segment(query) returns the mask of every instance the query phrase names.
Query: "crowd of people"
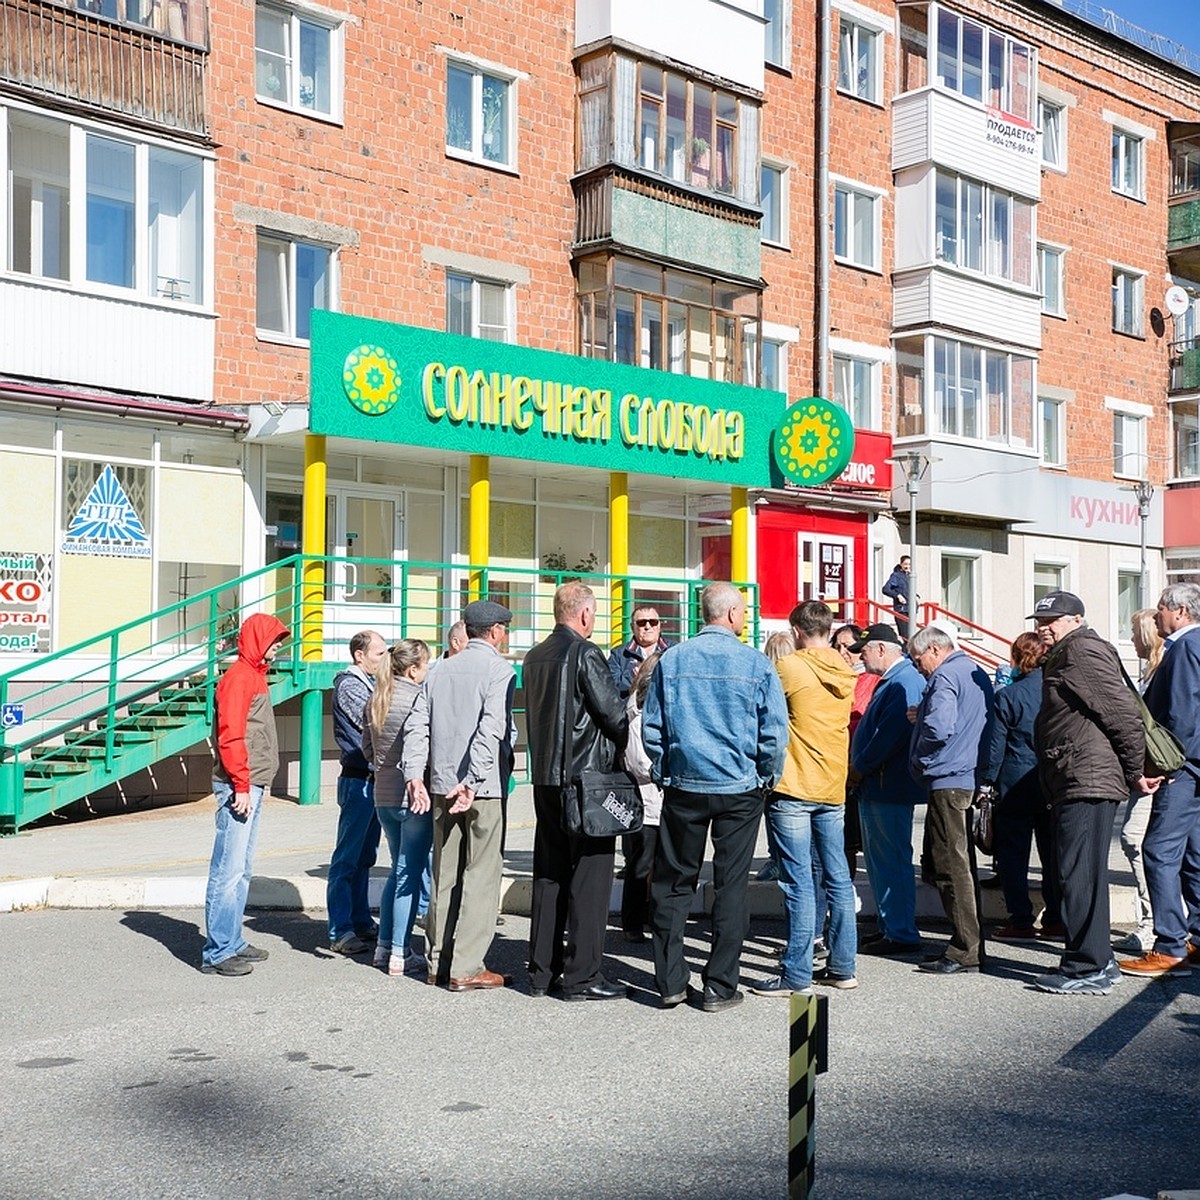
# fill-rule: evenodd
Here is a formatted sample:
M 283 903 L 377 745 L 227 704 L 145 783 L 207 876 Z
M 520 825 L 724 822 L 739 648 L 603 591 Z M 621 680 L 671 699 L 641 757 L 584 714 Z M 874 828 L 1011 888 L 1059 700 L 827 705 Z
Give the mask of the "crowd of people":
M 746 599 L 732 584 L 710 584 L 700 595 L 703 628 L 684 642 L 668 644 L 655 606 L 634 607 L 629 640 L 607 655 L 593 642 L 597 598 L 583 582 L 567 582 L 554 594 L 554 629 L 522 663 L 529 765 L 536 819 L 528 964 L 530 992 L 574 1001 L 619 999 L 627 990 L 604 970 L 604 951 L 617 841 L 569 830 L 563 814 L 585 772 L 627 770 L 643 800 L 643 824 L 623 840 L 621 927 L 628 942 L 652 941 L 656 989 L 665 1008 L 689 1002 L 714 1013 L 742 1003 L 741 956 L 748 925 L 747 892 L 758 834 L 765 818 L 771 873 L 784 895 L 788 934 L 776 972 L 748 987 L 762 997 L 856 987 L 859 953 L 909 960 L 933 978 L 977 971 L 987 963 L 987 941 L 1063 944 L 1058 966 L 1033 981 L 1039 991 L 1105 995 L 1120 976 L 1183 975 L 1200 962 L 1200 585 L 1174 584 L 1134 620 L 1133 643 L 1145 665 L 1136 691 L 1114 648 L 1087 625 L 1082 599 L 1062 590 L 1043 596 L 1011 649 L 1011 667 L 991 678 L 945 626 L 840 625 L 822 601 L 802 601 L 761 653 L 745 642 Z M 338 831 L 328 879 L 329 946 L 340 954 L 371 955 L 379 968 L 459 991 L 498 989 L 510 981 L 486 965 L 498 918 L 506 813 L 514 763 L 516 671 L 505 655 L 513 612 L 492 600 L 468 603 L 440 658 L 417 638 L 388 646 L 376 631 L 357 633 L 333 690 L 334 733 L 341 752 Z M 247 975 L 267 952 L 246 942 L 241 928 L 263 795 L 278 763 L 265 671 L 288 630 L 262 614 L 242 626 L 238 659 L 217 688 L 217 827 L 207 897 L 204 972 Z M 1009 916 L 985 937 L 973 821 L 981 796 L 995 797 L 992 853 Z M 1138 882 L 1139 925 L 1112 941 L 1108 857 L 1117 807 L 1124 807 L 1121 842 Z M 917 925 L 913 835 L 915 807 L 925 805 L 921 874 L 938 892 L 952 933 L 947 944 L 929 954 Z M 710 952 L 693 989 L 683 931 L 710 842 L 713 884 Z M 1167 779 L 1148 765 L 1141 691 L 1148 714 L 1182 743 L 1187 762 Z M 376 925 L 366 892 L 382 831 L 391 860 Z M 854 879 L 860 852 L 875 901 L 874 928 L 859 925 Z M 1040 915 L 1029 890 L 1030 858 L 1035 843 L 1042 866 Z M 414 927 L 424 921 L 425 952 L 414 949 Z M 909 606 L 902 565 L 894 589 Z

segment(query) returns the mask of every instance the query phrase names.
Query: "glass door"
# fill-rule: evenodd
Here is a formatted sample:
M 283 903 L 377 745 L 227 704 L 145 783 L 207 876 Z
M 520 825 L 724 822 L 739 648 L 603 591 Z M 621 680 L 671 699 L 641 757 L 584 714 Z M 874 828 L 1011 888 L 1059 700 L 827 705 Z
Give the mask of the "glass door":
M 798 540 L 799 597 L 803 600 L 821 600 L 835 610 L 835 618 L 840 615 L 839 602 L 850 597 L 852 588 L 854 543 L 850 538 L 817 534 L 801 534 Z
M 329 493 L 327 519 L 327 552 L 333 559 L 329 567 L 324 639 L 327 645 L 338 642 L 343 648 L 356 631 L 374 627 L 388 640 L 398 635 L 399 609 L 395 603 L 398 578 L 397 560 L 402 557 L 403 533 L 403 494 L 394 492 L 384 495 L 339 489 Z

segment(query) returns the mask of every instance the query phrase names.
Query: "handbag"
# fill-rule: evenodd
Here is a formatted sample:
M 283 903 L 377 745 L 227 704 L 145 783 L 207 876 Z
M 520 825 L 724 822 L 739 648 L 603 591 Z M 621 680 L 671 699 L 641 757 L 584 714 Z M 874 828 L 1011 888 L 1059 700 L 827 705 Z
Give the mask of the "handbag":
M 563 789 L 563 828 L 569 835 L 593 838 L 605 838 L 638 832 L 643 824 L 643 802 L 637 782 L 627 770 L 618 769 L 611 771 L 585 770 L 577 777 L 566 782 Z M 567 778 L 569 768 L 571 735 L 574 725 L 574 691 L 579 647 L 573 644 L 568 653 L 566 668 L 567 674 L 566 701 L 564 706 L 565 728 L 563 739 L 563 779 Z
M 1145 732 L 1145 763 L 1147 776 L 1171 776 L 1181 770 L 1187 762 L 1187 754 L 1182 744 L 1170 730 L 1156 722 L 1139 691 L 1130 678 L 1123 664 L 1119 662 L 1122 673 L 1136 703 Z
M 984 854 L 993 853 L 996 791 L 992 785 L 983 785 L 976 790 L 973 802 L 973 815 L 971 829 L 972 839 L 976 847 Z

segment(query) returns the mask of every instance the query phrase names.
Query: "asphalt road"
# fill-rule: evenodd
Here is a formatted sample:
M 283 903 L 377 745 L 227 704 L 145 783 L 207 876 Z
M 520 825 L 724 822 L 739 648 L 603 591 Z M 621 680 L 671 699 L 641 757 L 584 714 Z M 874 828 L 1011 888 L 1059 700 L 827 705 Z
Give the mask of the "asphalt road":
M 529 997 L 523 965 L 526 920 L 507 916 L 489 964 L 516 977 L 505 992 L 453 995 L 328 954 L 322 913 L 260 913 L 251 917 L 252 938 L 272 955 L 247 979 L 199 975 L 199 912 L 43 911 L 0 915 L 0 1195 L 6 1200 L 88 1197 L 420 1197 L 746 1200 L 787 1195 L 787 1003 L 750 996 L 740 1008 L 720 1014 L 654 1008 L 648 949 L 610 940 L 615 975 L 639 989 L 630 1001 L 580 1004 Z M 1048 948 L 1002 949 L 990 975 L 943 979 L 918 975 L 908 963 L 860 958 L 860 989 L 831 994 L 830 1072 L 817 1083 L 817 1195 L 828 1200 L 970 1199 L 1079 1200 L 1200 1185 L 1200 1160 L 1190 1153 L 1200 1115 L 1200 979 L 1125 982 L 1106 998 L 1060 998 L 1033 992 L 1027 980 L 1054 961 Z M 746 981 L 768 971 L 783 925 L 756 920 L 743 962 Z M 705 927 L 689 925 L 698 952 Z

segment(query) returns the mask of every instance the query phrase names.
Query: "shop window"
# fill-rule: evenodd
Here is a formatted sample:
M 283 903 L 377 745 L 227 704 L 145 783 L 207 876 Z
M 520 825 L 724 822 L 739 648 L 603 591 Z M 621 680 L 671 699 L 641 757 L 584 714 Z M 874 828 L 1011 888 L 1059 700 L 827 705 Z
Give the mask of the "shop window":
M 934 79 L 939 86 L 1028 123 L 1031 119 L 1034 52 L 1030 46 L 939 6 L 934 54 Z
M 1038 273 L 1042 299 L 1042 312 L 1048 316 L 1066 316 L 1065 299 L 1064 264 L 1065 252 L 1061 249 L 1042 244 L 1038 244 Z
M 238 627 L 239 596 L 237 588 L 229 588 L 217 594 L 215 608 L 211 596 L 190 604 L 185 602 L 199 593 L 222 587 L 241 574 L 240 563 L 218 564 L 170 561 L 160 560 L 158 564 L 157 608 L 165 608 L 178 604 L 184 605 L 157 622 L 156 639 L 174 638 L 179 648 L 207 644 L 215 622 L 217 634 L 234 640 Z
M 1144 143 L 1141 137 L 1114 127 L 1112 134 L 1112 190 L 1117 193 L 1138 200 L 1144 199 Z
M 258 236 L 256 322 L 259 333 L 277 334 L 285 338 L 303 341 L 309 340 L 312 309 L 336 309 L 334 279 L 335 253 L 332 248 L 304 241 L 288 239 L 276 234 L 261 232 Z
M 834 256 L 840 262 L 873 270 L 879 270 L 880 248 L 880 215 L 881 199 L 878 194 L 843 183 L 837 183 L 834 194 Z
M 1066 567 L 1061 564 L 1034 561 L 1033 566 L 1033 606 L 1051 591 L 1065 590 L 1066 586 Z
M 1171 407 L 1173 442 L 1173 454 L 1172 473 L 1174 478 L 1200 478 L 1200 422 L 1197 402 L 1175 402 Z
M 1048 466 L 1062 467 L 1066 465 L 1066 406 L 1064 401 L 1045 397 L 1039 397 L 1038 404 L 1039 408 L 1041 437 L 1040 444 L 1040 455 L 1042 463 Z
M 761 223 L 761 237 L 763 242 L 779 245 L 787 245 L 786 196 L 786 168 L 762 163 L 760 177 L 760 205 L 763 211 Z
M 878 420 L 879 364 L 872 360 L 854 356 L 834 353 L 833 357 L 834 401 L 849 414 L 856 429 L 876 429 Z
M 131 549 L 130 557 L 149 557 L 150 515 L 150 469 L 146 467 L 67 458 L 63 460 L 63 514 L 68 542 L 74 552 L 121 556 L 118 547 Z
M 315 19 L 306 11 L 303 15 L 293 10 L 259 3 L 255 10 L 255 88 L 257 97 L 301 112 L 338 118 L 341 106 L 341 25 Z
M 1112 271 L 1112 327 L 1114 332 L 1142 338 L 1144 332 L 1142 311 L 1144 290 L 1144 275 L 1115 267 Z
M 515 102 L 515 82 L 511 76 L 499 74 L 468 63 L 451 60 L 447 65 L 446 104 L 446 148 L 449 153 L 496 165 L 514 166 Z
M 1028 201 L 987 185 L 938 170 L 936 182 L 935 217 L 935 252 L 938 260 L 992 277 L 1027 285 L 1031 283 L 1032 258 L 1033 205 Z
M 1041 138 L 1041 161 L 1044 166 L 1062 170 L 1067 170 L 1067 112 L 1066 107 L 1039 96 L 1037 103 L 1037 123 Z
M 512 288 L 507 284 L 475 278 L 467 275 L 448 271 L 446 275 L 446 327 L 448 332 L 489 340 L 509 342 L 513 339 Z
M 839 92 L 874 103 L 880 102 L 882 76 L 880 49 L 882 37 L 879 32 L 849 18 L 843 13 L 839 15 L 837 88 Z
M 765 30 L 765 62 L 787 69 L 790 64 L 791 0 L 764 0 L 763 15 L 766 23 Z
M 1117 411 L 1113 412 L 1113 474 L 1118 477 L 1139 480 L 1145 479 L 1147 470 L 1146 447 L 1146 419 L 1143 415 Z
M 977 581 L 978 557 L 943 553 L 941 557 L 941 588 L 942 604 L 949 612 L 972 622 L 978 621 L 976 606 L 977 600 Z

